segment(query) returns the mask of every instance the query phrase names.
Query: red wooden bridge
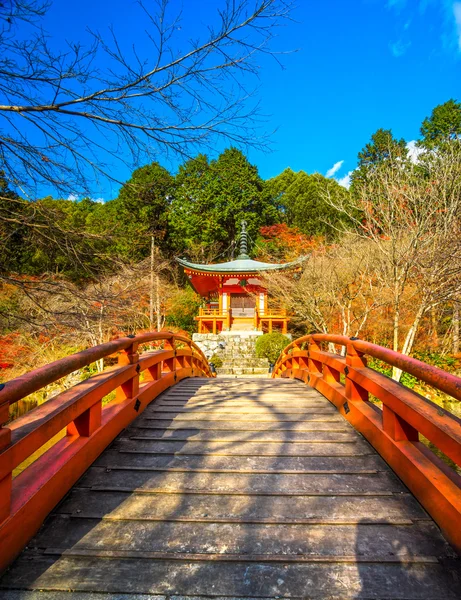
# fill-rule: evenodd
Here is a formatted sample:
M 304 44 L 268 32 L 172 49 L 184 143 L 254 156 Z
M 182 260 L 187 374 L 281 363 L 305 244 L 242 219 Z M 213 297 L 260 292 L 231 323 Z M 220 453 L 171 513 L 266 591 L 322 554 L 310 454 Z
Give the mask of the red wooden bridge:
M 271 379 L 214 379 L 204 355 L 189 339 L 169 333 L 154 333 L 120 339 L 79 353 L 10 381 L 0 391 L 0 565 L 0 598 L 10 600 L 110 600 L 212 598 L 382 598 L 448 600 L 461 598 L 461 477 L 420 440 L 424 437 L 459 468 L 461 464 L 461 421 L 452 414 L 366 365 L 367 355 L 403 370 L 457 400 L 461 400 L 461 379 L 416 360 L 360 340 L 330 335 L 310 335 L 294 341 L 281 354 Z M 9 405 L 87 365 L 118 353 L 118 364 L 72 387 L 8 425 Z M 157 348 L 139 353 L 147 343 Z

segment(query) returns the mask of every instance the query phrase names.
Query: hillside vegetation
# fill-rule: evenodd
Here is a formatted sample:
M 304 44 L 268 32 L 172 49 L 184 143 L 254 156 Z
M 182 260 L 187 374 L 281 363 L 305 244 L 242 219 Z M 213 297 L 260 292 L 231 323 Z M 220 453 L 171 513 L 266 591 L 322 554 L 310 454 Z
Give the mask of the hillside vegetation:
M 174 174 L 156 162 L 139 168 L 121 188 L 117 198 L 102 203 L 87 199 L 40 198 L 29 202 L 10 190 L 0 177 L 0 277 L 0 377 L 5 379 L 86 346 L 107 341 L 115 336 L 161 327 L 192 332 L 200 301 L 173 260 L 178 255 L 200 263 L 225 261 L 234 255 L 241 220 L 247 221 L 253 257 L 267 261 L 284 261 L 307 255 L 300 277 L 273 275 L 266 280 L 270 293 L 293 312 L 292 333 L 297 334 L 319 331 L 359 336 L 406 353 L 416 352 L 420 357 L 456 371 L 459 348 L 459 320 L 461 249 L 461 105 L 452 100 L 435 108 L 422 125 L 416 153 L 409 154 L 405 141 L 394 138 L 391 130 L 379 129 L 358 155 L 358 167 L 352 174 L 350 191 L 320 174 L 284 169 L 278 177 L 265 181 L 241 151 L 231 146 L 214 159 L 202 154 L 184 162 Z

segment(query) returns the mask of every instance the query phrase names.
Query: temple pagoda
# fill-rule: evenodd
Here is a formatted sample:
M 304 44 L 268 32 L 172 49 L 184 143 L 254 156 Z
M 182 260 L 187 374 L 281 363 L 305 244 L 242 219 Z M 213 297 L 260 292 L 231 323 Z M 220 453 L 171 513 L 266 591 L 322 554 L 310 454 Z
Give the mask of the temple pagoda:
M 289 320 L 286 310 L 269 302 L 267 291 L 261 279 L 261 274 L 284 270 L 299 271 L 302 258 L 292 262 L 280 264 L 265 263 L 251 259 L 248 254 L 248 238 L 245 221 L 243 221 L 240 239 L 240 253 L 236 260 L 214 264 L 195 264 L 179 258 L 175 259 L 181 265 L 193 288 L 205 301 L 197 317 L 199 334 L 245 331 L 254 331 L 271 332 L 276 329 L 286 334 Z

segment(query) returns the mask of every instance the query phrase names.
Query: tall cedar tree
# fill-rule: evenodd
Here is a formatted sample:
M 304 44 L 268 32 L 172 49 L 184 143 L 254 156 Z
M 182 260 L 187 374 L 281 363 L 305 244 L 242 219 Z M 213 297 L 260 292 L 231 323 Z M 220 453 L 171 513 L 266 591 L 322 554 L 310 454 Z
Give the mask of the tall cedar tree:
M 427 117 L 423 122 L 420 130 L 422 138 L 417 145 L 427 149 L 432 149 L 438 146 L 442 143 L 458 138 L 461 134 L 461 103 L 451 99 L 443 104 L 436 106 L 433 110 L 430 117 Z
M 210 245 L 218 242 L 222 251 L 238 236 L 241 221 L 246 219 L 249 236 L 256 239 L 259 228 L 264 225 L 269 225 L 277 221 L 277 212 L 267 186 L 259 175 L 256 167 L 250 163 L 241 151 L 235 148 L 231 148 L 224 151 L 216 160 L 210 161 L 202 154 L 180 167 L 176 180 L 176 190 L 170 213 L 170 225 L 172 230 L 173 242 L 180 252 L 186 252 L 195 244 Z

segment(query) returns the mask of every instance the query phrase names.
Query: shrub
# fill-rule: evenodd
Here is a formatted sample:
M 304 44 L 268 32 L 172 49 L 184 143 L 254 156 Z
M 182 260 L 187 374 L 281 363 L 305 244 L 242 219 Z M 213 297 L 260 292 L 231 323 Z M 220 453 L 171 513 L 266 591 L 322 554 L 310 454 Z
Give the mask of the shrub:
M 201 299 L 199 295 L 195 293 L 190 287 L 183 290 L 179 290 L 174 296 L 168 311 L 165 322 L 167 329 L 174 327 L 184 330 L 190 334 L 194 333 L 196 330 L 196 323 L 194 318 L 198 315 Z
M 282 351 L 290 342 L 289 338 L 281 333 L 275 332 L 276 333 L 265 334 L 259 337 L 256 342 L 256 354 L 258 358 L 267 358 L 271 364 L 274 364 Z
M 222 358 L 218 355 L 216 353 L 214 354 L 213 354 L 209 360 L 209 363 L 213 363 L 216 369 L 217 368 L 221 368 L 223 364 Z

